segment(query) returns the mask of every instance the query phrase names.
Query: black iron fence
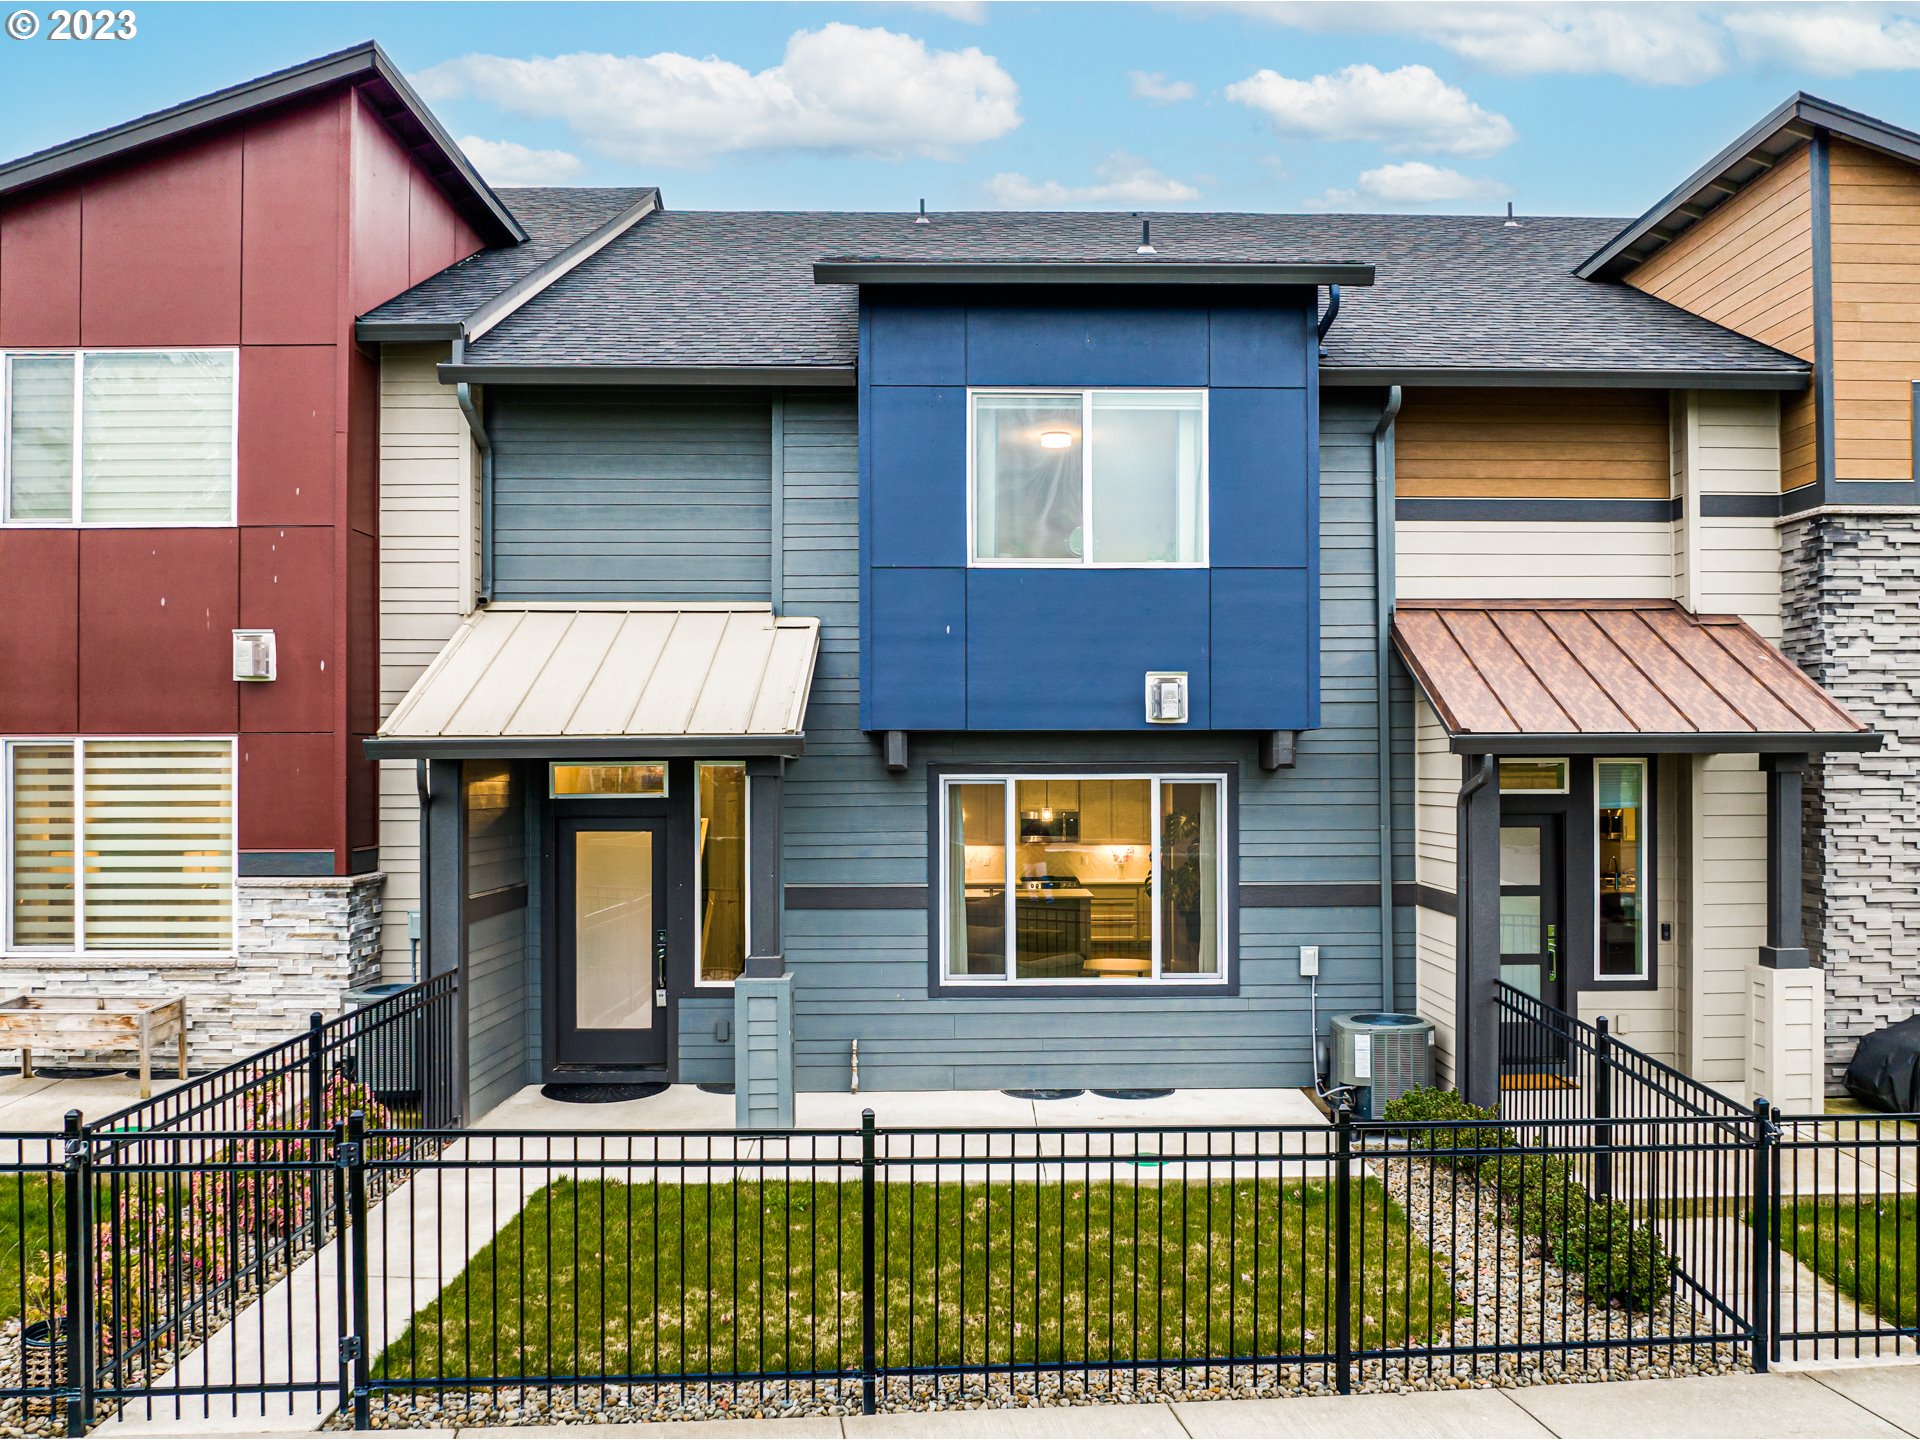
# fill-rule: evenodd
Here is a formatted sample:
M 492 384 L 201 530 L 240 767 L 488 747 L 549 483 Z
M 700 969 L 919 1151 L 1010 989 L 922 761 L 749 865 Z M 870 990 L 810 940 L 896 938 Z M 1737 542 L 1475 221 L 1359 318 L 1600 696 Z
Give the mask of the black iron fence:
M 563 1409 L 617 1419 L 817 1408 L 878 1410 L 1037 1394 L 1108 1398 L 1356 1389 L 1496 1376 L 1504 1382 L 1768 1365 L 1776 1352 L 1913 1351 L 1915 1177 L 1920 1137 L 1914 1117 L 1788 1119 L 1739 1107 L 1569 1016 L 1508 1015 L 1541 1029 L 1528 1063 L 1551 1057 L 1568 1085 L 1519 1087 L 1499 1120 L 1398 1125 L 1335 1113 L 1326 1125 L 899 1129 L 877 1126 L 780 1132 L 472 1132 L 418 1122 L 434 1098 L 299 1126 L 122 1130 L 72 1123 L 64 1136 L 0 1136 L 0 1235 L 19 1238 L 0 1254 L 0 1331 L 19 1361 L 0 1355 L 0 1423 L 80 1433 L 101 1417 L 342 1411 L 356 1426 L 481 1422 Z M 204 1096 L 203 1116 L 311 1073 L 284 1060 Z M 359 1045 L 378 1021 L 322 1041 L 324 1063 L 378 1093 Z M 412 1025 L 413 1075 L 425 1077 L 431 1025 Z

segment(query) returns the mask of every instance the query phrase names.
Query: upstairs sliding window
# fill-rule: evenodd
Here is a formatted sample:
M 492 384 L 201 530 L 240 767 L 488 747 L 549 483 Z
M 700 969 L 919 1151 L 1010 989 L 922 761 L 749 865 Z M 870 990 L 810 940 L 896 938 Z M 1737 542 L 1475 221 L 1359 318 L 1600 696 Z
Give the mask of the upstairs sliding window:
M 979 390 L 970 393 L 972 559 L 979 564 L 1086 566 L 1201 566 L 1207 562 L 1206 394 L 1197 390 L 1103 390 Z
M 15 352 L 0 358 L 0 381 L 5 419 L 0 429 L 0 479 L 4 479 L 5 519 L 14 524 L 137 526 L 233 524 L 238 363 L 235 350 L 219 350 Z

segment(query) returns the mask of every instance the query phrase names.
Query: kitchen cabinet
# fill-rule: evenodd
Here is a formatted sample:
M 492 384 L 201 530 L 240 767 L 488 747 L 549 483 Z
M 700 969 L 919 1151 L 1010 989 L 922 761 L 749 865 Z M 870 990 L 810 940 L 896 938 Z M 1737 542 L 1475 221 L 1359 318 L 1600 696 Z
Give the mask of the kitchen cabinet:
M 1150 811 L 1152 787 L 1150 782 L 1141 780 L 1110 781 L 1112 796 L 1111 826 L 1107 839 L 1115 844 L 1146 845 L 1151 838 Z
M 1088 780 L 1080 783 L 1080 839 L 1086 843 L 1106 843 L 1113 835 L 1113 782 L 1104 780 Z

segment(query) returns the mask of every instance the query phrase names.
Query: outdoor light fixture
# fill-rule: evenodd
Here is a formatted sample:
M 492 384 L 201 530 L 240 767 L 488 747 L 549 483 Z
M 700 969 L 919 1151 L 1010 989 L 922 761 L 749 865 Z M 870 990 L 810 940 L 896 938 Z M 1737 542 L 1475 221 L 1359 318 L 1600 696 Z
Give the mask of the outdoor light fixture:
M 1074 438 L 1071 432 L 1059 430 L 1043 431 L 1039 437 L 1039 443 L 1042 448 L 1053 450 L 1063 450 L 1071 447 Z

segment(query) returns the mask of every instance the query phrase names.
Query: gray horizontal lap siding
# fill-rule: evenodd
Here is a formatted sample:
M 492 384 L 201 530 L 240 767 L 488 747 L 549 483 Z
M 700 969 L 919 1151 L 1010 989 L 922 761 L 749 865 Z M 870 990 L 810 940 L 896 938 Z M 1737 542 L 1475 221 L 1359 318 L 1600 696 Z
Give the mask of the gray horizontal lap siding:
M 1323 728 L 1302 737 L 1296 768 L 1269 775 L 1259 769 L 1250 735 L 916 735 L 907 773 L 891 775 L 858 725 L 857 431 L 852 399 L 788 397 L 785 414 L 784 527 L 787 610 L 822 620 L 822 647 L 806 721 L 807 752 L 787 769 L 785 878 L 791 885 L 927 884 L 927 766 L 944 764 L 1237 763 L 1240 775 L 1242 883 L 1371 883 L 1377 880 L 1373 648 L 1371 406 L 1335 401 L 1324 406 L 1322 429 Z M 926 914 L 919 911 L 787 910 L 784 946 L 795 985 L 796 1081 L 800 1089 L 845 1089 L 852 1040 L 858 1037 L 863 1088 L 988 1087 L 1053 1084 L 1218 1086 L 1304 1084 L 1312 1078 L 1306 983 L 1298 977 L 1297 945 L 1322 945 L 1321 1013 L 1378 1005 L 1378 917 L 1371 907 L 1242 909 L 1237 994 L 1191 998 L 1110 998 L 1078 989 L 1056 997 L 929 997 Z M 705 1081 L 710 1037 L 686 1078 Z M 711 1018 L 682 1023 L 683 1045 L 695 1027 L 712 1037 Z M 1396 946 L 1403 969 L 1411 966 L 1410 934 Z M 1411 878 L 1411 854 L 1401 856 L 1400 878 Z
M 771 421 L 765 394 L 583 390 L 500 391 L 489 396 L 488 426 L 495 452 L 495 598 L 502 600 L 765 600 L 769 598 Z

